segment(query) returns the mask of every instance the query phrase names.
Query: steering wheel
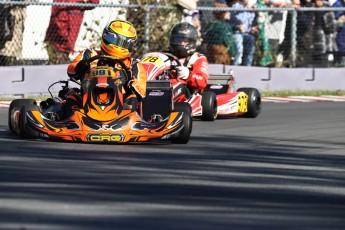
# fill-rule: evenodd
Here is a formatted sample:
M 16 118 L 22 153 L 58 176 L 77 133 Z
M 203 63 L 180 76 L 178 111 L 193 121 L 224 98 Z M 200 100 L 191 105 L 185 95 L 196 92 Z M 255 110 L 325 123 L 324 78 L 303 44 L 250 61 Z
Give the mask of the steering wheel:
M 182 66 L 181 62 L 180 61 L 176 56 L 172 54 L 167 52 L 163 52 L 164 55 L 168 56 L 171 61 L 175 61 L 177 64 L 177 66 Z
M 121 59 L 106 55 L 97 55 L 92 57 L 85 61 L 90 65 L 93 61 L 102 59 L 106 61 L 107 62 L 111 63 L 113 67 L 116 63 L 119 63 L 124 73 L 126 81 L 130 80 L 131 78 L 131 71 L 129 67 L 127 67 L 125 63 Z
M 170 69 L 170 73 L 172 71 L 176 71 L 176 67 L 181 66 L 182 66 L 182 65 L 179 59 L 174 55 L 168 52 L 161 52 L 168 57 L 171 62 L 176 61 L 174 62 L 178 65 L 171 65 Z M 174 74 L 174 79 L 179 79 L 175 76 Z

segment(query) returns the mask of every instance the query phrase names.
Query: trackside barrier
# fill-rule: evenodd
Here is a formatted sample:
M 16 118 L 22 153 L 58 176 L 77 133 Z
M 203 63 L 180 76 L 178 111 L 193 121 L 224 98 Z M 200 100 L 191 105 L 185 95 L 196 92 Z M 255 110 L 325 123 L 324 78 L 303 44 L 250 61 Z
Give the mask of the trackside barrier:
M 345 90 L 345 68 L 278 68 L 256 67 L 232 66 L 228 66 L 213 64 L 209 65 L 209 71 L 211 74 L 210 79 L 212 79 L 212 74 L 228 74 L 231 69 L 234 71 L 235 79 L 235 88 L 244 87 L 254 87 L 261 91 L 299 90 Z
M 0 88 L 0 97 L 9 97 L 22 98 L 32 96 L 37 96 L 48 95 L 48 87 L 53 83 L 60 80 L 64 80 L 68 79 L 67 72 L 67 65 L 48 65 L 46 66 L 28 66 L 0 67 L 0 77 L 1 81 Z M 61 85 L 55 84 L 51 89 L 51 93 L 56 93 L 61 89 Z M 74 85 L 76 84 L 71 82 L 71 86 Z
M 296 90 L 345 90 L 345 68 L 275 68 L 257 67 L 227 66 L 214 64 L 210 64 L 209 69 L 211 82 L 213 78 L 219 78 L 220 75 L 227 75 L 231 69 L 234 71 L 235 79 L 235 88 L 246 87 L 254 87 L 261 91 Z M 47 87 L 56 81 L 68 79 L 67 72 L 67 65 L 48 65 L 46 66 L 26 66 L 0 67 L 0 97 L 16 97 L 20 98 L 34 96 L 48 95 Z M 61 85 L 56 85 L 51 88 L 52 93 L 56 93 L 61 89 Z

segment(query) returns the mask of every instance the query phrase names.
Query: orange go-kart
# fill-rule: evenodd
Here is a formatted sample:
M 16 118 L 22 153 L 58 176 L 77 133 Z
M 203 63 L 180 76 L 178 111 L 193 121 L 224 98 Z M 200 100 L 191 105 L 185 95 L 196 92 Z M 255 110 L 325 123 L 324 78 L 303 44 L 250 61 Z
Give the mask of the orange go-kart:
M 120 59 L 115 59 L 109 56 L 102 55 L 98 55 L 89 59 L 88 63 L 101 60 L 114 63 L 117 68 L 102 64 L 93 69 L 86 82 L 82 84 L 83 93 L 82 104 L 81 108 L 75 108 L 72 115 L 65 119 L 61 120 L 56 119 L 56 115 L 59 111 L 59 106 L 53 103 L 50 107 L 44 108 L 36 103 L 34 99 L 16 99 L 11 102 L 9 109 L 8 123 L 11 132 L 24 138 L 38 138 L 52 140 L 83 142 L 106 142 L 116 143 L 139 142 L 145 142 L 153 140 L 166 140 L 176 143 L 184 144 L 188 142 L 192 129 L 192 122 L 191 109 L 189 103 L 172 103 L 172 88 L 169 81 L 156 81 L 153 83 L 148 82 L 147 87 L 147 96 L 143 101 L 139 103 L 138 110 L 131 110 L 124 102 L 123 95 L 125 84 L 130 77 L 130 71 Z M 65 88 L 68 87 L 68 81 L 61 81 L 65 83 Z

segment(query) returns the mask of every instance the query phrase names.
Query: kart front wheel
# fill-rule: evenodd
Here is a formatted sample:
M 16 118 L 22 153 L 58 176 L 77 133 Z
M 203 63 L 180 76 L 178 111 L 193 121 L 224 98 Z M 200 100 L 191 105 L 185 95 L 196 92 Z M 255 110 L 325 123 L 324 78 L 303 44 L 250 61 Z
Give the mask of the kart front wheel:
M 243 92 L 247 94 L 248 98 L 248 109 L 247 107 L 248 112 L 243 115 L 243 117 L 252 118 L 254 118 L 258 116 L 261 112 L 261 106 L 262 108 L 261 99 L 261 95 L 259 91 L 255 88 L 240 88 L 236 91 L 239 92 Z
M 183 128 L 175 134 L 174 133 L 174 137 L 171 138 L 172 143 L 180 144 L 184 144 L 188 143 L 191 134 L 192 128 L 192 109 L 190 105 L 190 104 L 183 102 L 175 102 L 174 105 L 174 111 L 179 112 L 183 112 L 183 121 L 182 119 L 183 124 Z
M 39 111 L 39 107 L 36 105 L 28 104 L 30 105 L 26 105 L 22 106 L 21 111 L 20 109 L 19 124 L 19 133 L 20 137 L 25 138 L 30 138 L 30 133 L 27 128 L 26 123 L 27 125 L 27 119 L 26 112 L 31 111 Z
M 36 106 L 36 101 L 33 99 L 15 99 L 10 103 L 8 115 L 8 124 L 10 131 L 14 134 L 20 134 L 19 125 L 19 120 L 21 108 L 24 106 L 32 106 L 32 105 Z
M 201 102 L 203 109 L 202 108 L 202 113 L 201 120 L 206 121 L 214 121 L 217 117 L 217 100 L 216 95 L 214 92 L 210 91 L 206 91 L 201 94 L 202 96 L 202 102 Z

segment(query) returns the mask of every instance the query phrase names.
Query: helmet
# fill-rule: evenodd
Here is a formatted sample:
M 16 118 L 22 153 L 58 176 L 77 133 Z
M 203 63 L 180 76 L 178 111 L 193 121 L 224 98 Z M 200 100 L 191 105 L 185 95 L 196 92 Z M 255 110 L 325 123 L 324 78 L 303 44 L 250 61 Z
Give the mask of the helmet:
M 187 57 L 190 54 L 196 50 L 196 45 L 198 37 L 198 33 L 196 28 L 190 24 L 185 22 L 184 22 L 176 24 L 172 29 L 171 29 L 169 37 L 169 46 L 170 50 L 173 54 L 179 58 Z
M 101 50 L 108 55 L 116 57 L 122 59 L 129 57 L 137 40 L 137 35 L 136 30 L 130 22 L 122 20 L 113 20 L 104 28 L 102 36 L 101 46 Z

